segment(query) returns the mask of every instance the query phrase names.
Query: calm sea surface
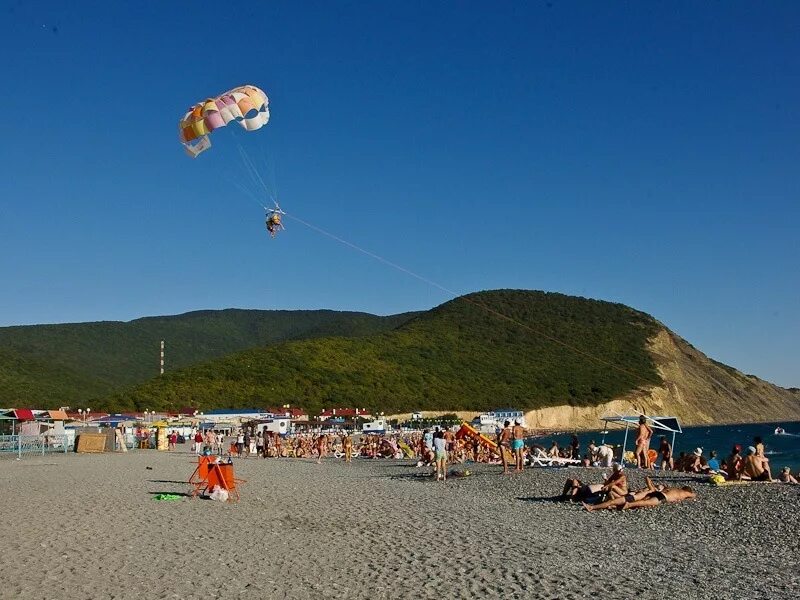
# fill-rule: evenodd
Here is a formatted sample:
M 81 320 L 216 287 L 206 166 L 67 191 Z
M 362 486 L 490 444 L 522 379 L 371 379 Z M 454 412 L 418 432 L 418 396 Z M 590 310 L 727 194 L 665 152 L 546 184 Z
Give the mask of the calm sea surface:
M 760 436 L 765 444 L 766 454 L 769 459 L 772 473 L 775 477 L 782 466 L 790 466 L 794 474 L 800 469 L 800 422 L 783 422 L 740 425 L 685 427 L 682 434 L 676 434 L 674 452 L 676 457 L 682 452 L 691 452 L 698 447 L 702 448 L 706 459 L 711 450 L 716 450 L 720 460 L 728 455 L 734 444 L 741 444 L 745 450 L 752 444 L 754 436 Z M 563 434 L 535 438 L 536 443 L 548 447 L 554 439 L 560 446 L 568 445 L 572 434 L 568 432 Z M 616 446 L 623 443 L 625 428 L 609 424 L 609 433 L 605 435 L 605 441 Z M 582 454 L 592 439 L 599 443 L 604 437 L 600 430 L 592 432 L 578 432 Z M 673 434 L 656 430 L 650 447 L 657 448 L 659 435 L 663 433 L 670 441 Z M 627 449 L 633 451 L 633 441 L 635 437 L 635 428 L 631 428 L 628 436 Z M 776 427 L 782 427 L 788 435 L 774 435 Z

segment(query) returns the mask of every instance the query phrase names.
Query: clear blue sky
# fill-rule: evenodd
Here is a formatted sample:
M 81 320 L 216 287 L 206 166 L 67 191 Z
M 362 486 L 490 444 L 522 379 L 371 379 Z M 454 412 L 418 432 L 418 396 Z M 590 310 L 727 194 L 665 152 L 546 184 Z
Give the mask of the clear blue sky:
M 238 152 L 237 142 L 257 161 L 288 212 L 459 293 L 498 288 L 544 289 L 625 303 L 654 315 L 710 356 L 783 385 L 800 385 L 800 166 L 800 4 L 793 2 L 660 3 L 536 2 L 266 2 L 202 4 L 185 2 L 9 2 L 0 8 L 3 108 L 0 149 L 0 325 L 109 320 L 223 307 L 349 309 L 383 314 L 429 308 L 449 299 L 447 294 L 288 219 L 286 233 L 271 241 L 264 230 L 262 209 L 232 182 L 254 189 Z M 260 85 L 271 97 L 272 121 L 259 132 L 217 130 L 211 150 L 192 161 L 177 142 L 177 121 L 189 104 L 244 83 Z

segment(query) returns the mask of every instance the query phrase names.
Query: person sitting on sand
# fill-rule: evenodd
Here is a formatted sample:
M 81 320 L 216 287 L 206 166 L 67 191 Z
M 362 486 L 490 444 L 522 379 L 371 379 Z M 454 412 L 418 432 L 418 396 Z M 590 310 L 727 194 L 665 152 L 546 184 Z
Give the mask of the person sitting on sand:
M 664 485 L 655 485 L 649 477 L 645 477 L 646 487 L 643 489 L 635 492 L 631 492 L 621 497 L 614 498 L 598 504 L 593 505 L 583 502 L 583 506 L 587 511 L 592 512 L 597 510 L 614 509 L 621 509 L 627 503 L 645 499 L 653 492 L 661 492 L 666 489 Z
M 791 474 L 790 467 L 786 466 L 782 470 L 778 477 L 779 482 L 794 484 L 798 484 L 798 480 Z
M 716 472 L 720 470 L 721 468 L 720 462 L 717 456 L 717 452 L 712 450 L 710 453 L 709 458 L 706 464 L 707 471 Z
M 667 440 L 666 436 L 661 435 L 660 438 L 659 452 L 661 456 L 661 470 L 673 470 L 674 466 L 674 463 L 672 455 L 672 446 Z
M 755 436 L 753 439 L 753 446 L 755 449 L 755 455 L 764 458 L 765 456 L 765 447 L 762 438 L 759 436 Z
M 588 458 L 591 465 L 597 461 L 597 447 L 594 440 L 591 440 L 588 446 L 586 454 L 584 458 Z
M 653 430 L 647 423 L 647 417 L 640 414 L 634 453 L 639 468 L 650 469 L 650 464 L 648 454 L 649 447 L 653 432 Z
M 624 472 L 620 463 L 614 463 L 612 474 L 605 480 L 600 492 L 606 494 L 611 498 L 624 497 L 628 492 L 628 484 L 626 475 Z
M 705 465 L 702 457 L 703 449 L 699 447 L 694 450 L 693 455 L 688 456 L 684 465 L 683 470 L 684 472 L 699 473 L 703 472 Z
M 768 462 L 763 456 L 758 456 L 756 448 L 750 446 L 743 462 L 742 471 L 742 479 L 746 478 L 755 481 L 772 481 L 772 478 Z
M 548 457 L 555 458 L 559 458 L 560 456 L 560 450 L 558 445 L 556 441 L 554 440 L 551 445 L 550 449 L 547 452 Z
M 665 487 L 659 491 L 652 491 L 646 494 L 644 498 L 624 503 L 621 508 L 623 510 L 652 507 L 658 506 L 663 503 L 677 503 L 686 500 L 695 498 L 696 494 L 690 487 L 686 486 L 679 488 L 671 488 Z

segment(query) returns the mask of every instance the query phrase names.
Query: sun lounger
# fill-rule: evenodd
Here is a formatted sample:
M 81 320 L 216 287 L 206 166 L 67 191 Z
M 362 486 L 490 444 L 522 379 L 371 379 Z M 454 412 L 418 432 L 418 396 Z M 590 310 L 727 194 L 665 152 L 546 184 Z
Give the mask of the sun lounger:
M 531 458 L 531 466 L 534 467 L 538 466 L 541 467 L 566 466 L 577 466 L 581 465 L 582 460 L 556 457 L 551 457 L 541 450 L 537 449 L 535 454 Z

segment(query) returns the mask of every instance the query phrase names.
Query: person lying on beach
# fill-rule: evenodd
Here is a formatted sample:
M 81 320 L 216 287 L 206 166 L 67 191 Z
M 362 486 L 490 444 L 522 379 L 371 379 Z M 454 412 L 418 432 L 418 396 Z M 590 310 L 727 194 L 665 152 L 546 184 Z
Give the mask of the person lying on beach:
M 584 484 L 579 480 L 575 478 L 570 478 L 566 480 L 560 499 L 564 500 L 581 501 L 587 500 L 600 494 L 603 488 L 603 484 Z
M 768 461 L 763 456 L 759 456 L 755 447 L 750 446 L 743 462 L 742 471 L 742 478 L 754 481 L 772 481 L 772 477 Z
M 585 509 L 590 512 L 609 509 L 621 509 L 627 503 L 646 499 L 654 492 L 663 492 L 666 488 L 663 484 L 655 485 L 649 477 L 645 477 L 646 487 L 641 490 L 629 493 L 624 496 L 611 499 L 601 503 L 592 505 L 585 502 L 581 503 Z
M 665 487 L 659 491 L 651 491 L 642 499 L 624 503 L 620 509 L 623 510 L 652 507 L 658 506 L 663 503 L 677 503 L 686 500 L 695 498 L 696 494 L 690 487 L 685 486 L 680 488 L 671 488 Z
M 784 483 L 798 484 L 798 480 L 791 474 L 790 467 L 786 466 L 788 467 L 784 467 L 778 477 L 778 480 Z
M 621 465 L 615 462 L 613 473 L 600 484 L 585 484 L 577 479 L 567 479 L 564 486 L 560 498 L 578 501 L 586 500 L 599 495 L 605 494 L 612 498 L 623 497 L 628 493 L 627 482 L 627 478 L 622 469 Z

